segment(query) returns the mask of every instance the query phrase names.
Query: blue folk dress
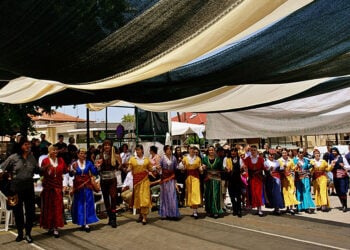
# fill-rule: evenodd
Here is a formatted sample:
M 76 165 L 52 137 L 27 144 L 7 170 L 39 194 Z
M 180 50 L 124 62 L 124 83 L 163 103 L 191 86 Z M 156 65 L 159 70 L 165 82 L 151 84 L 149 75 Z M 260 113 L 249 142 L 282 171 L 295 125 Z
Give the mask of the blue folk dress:
M 313 199 L 312 201 L 311 189 L 311 185 L 310 176 L 309 172 L 311 167 L 309 159 L 306 158 L 300 159 L 296 156 L 293 160 L 296 167 L 299 161 L 301 165 L 301 166 L 296 168 L 295 172 L 296 172 L 295 180 L 296 186 L 296 197 L 300 204 L 298 204 L 298 210 L 300 211 L 302 210 L 315 209 L 315 205 Z
M 78 160 L 77 162 L 78 166 L 76 170 L 74 181 L 74 195 L 72 207 L 72 223 L 82 226 L 97 222 L 99 220 L 96 215 L 95 209 L 94 198 L 92 187 L 89 181 L 90 177 L 90 173 L 97 176 L 98 172 L 94 165 L 89 161 L 84 161 L 84 164 L 81 164 Z

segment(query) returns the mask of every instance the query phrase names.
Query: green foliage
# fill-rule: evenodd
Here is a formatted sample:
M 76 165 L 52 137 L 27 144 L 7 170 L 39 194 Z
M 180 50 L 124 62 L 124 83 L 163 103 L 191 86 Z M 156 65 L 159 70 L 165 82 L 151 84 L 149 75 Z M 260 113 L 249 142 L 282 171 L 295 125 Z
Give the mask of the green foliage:
M 50 114 L 51 110 L 51 107 L 40 107 L 32 105 L 22 104 L 17 105 L 0 103 L 0 112 L 3 116 L 0 116 L 0 135 L 12 135 L 17 133 L 21 133 L 23 135 L 27 135 L 28 133 L 32 134 L 36 131 L 34 127 L 33 128 L 34 122 L 31 117 L 40 115 L 45 112 Z
M 127 114 L 122 117 L 122 122 L 134 122 L 135 120 L 135 115 L 129 114 Z
M 200 138 L 196 135 L 191 135 L 187 137 L 186 142 L 189 146 L 191 144 L 195 144 L 204 145 L 205 144 L 205 140 L 204 138 Z

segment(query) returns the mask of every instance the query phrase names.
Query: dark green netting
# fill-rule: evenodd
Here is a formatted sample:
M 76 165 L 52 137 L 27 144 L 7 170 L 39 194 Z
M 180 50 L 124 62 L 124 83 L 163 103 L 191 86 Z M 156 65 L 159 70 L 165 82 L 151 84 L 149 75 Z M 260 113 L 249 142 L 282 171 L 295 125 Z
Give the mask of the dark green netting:
M 144 63 L 181 42 L 191 36 L 218 16 L 234 3 L 243 0 L 228 0 L 224 1 L 208 0 L 183 0 L 179 1 L 169 0 L 156 1 L 136 0 L 131 1 L 123 0 L 80 0 L 76 1 L 66 0 L 57 1 L 29 0 L 22 1 L 6 0 L 0 2 L 0 80 L 9 80 L 16 76 L 23 76 L 60 81 L 66 83 L 78 83 L 97 80 L 117 74 Z

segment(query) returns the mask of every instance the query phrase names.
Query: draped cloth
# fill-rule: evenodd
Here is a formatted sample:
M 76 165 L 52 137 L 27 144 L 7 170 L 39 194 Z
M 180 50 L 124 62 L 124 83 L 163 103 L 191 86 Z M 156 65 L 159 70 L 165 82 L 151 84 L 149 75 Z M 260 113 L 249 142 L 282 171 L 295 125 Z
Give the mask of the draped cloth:
M 66 171 L 66 165 L 62 158 L 57 158 L 58 162 L 57 167 L 53 167 L 50 162 L 49 158 L 45 158 L 42 163 L 42 166 L 44 166 L 43 173 L 43 184 L 42 182 L 43 190 L 41 193 L 41 207 L 40 222 L 40 226 L 46 229 L 51 229 L 65 226 L 64 225 L 63 214 L 63 191 L 62 193 L 63 185 L 63 175 Z

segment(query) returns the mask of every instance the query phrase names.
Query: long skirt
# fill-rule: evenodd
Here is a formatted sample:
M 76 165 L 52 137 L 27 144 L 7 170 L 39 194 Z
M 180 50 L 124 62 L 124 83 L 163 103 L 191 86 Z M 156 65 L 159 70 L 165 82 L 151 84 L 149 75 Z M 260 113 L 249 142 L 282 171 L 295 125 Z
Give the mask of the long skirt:
M 170 217 L 174 218 L 176 217 L 180 217 L 180 211 L 179 213 L 178 203 L 175 185 L 175 180 L 170 180 L 166 182 L 165 182 L 160 185 L 160 207 L 159 212 L 158 212 L 161 217 Z
M 312 199 L 311 192 L 311 187 L 310 178 L 305 177 L 296 181 L 296 197 L 299 202 L 300 200 L 300 204 L 298 204 L 298 210 L 302 210 L 306 209 L 315 208 L 315 205 Z
M 142 214 L 148 214 L 149 212 L 149 208 L 153 207 L 152 206 L 151 198 L 150 183 L 148 178 L 147 178 L 134 185 L 133 190 L 133 207 L 137 209 L 140 209 Z
M 295 192 L 294 177 L 291 175 L 287 176 L 282 179 L 282 188 L 285 205 L 286 206 L 291 206 L 296 205 L 300 203 L 296 198 Z
M 261 178 L 252 176 L 254 177 L 249 179 L 248 187 L 249 189 L 249 204 L 250 204 L 252 208 L 258 207 L 264 205 L 262 198 L 263 194 L 263 182 Z
M 313 183 L 314 190 L 315 194 L 315 198 L 316 206 L 325 206 L 329 207 L 330 205 L 330 203 L 328 193 L 328 189 L 327 185 L 328 179 L 326 175 L 322 175 L 314 180 Z
M 200 182 L 199 178 L 189 175 L 186 179 L 186 205 L 189 206 L 196 206 L 201 204 Z
M 222 200 L 221 181 L 219 180 L 214 179 L 210 179 L 205 182 L 205 187 L 204 185 L 205 191 L 204 190 L 205 205 L 205 209 L 208 214 L 223 214 L 223 210 L 221 204 L 222 204 Z
M 63 213 L 63 196 L 62 189 L 60 188 L 44 188 L 41 194 L 41 212 L 40 223 L 41 227 L 45 228 L 46 229 L 51 229 L 55 228 L 62 227 L 64 226 Z
M 96 217 L 95 209 L 93 191 L 87 188 L 83 188 L 73 195 L 75 196 L 74 197 L 72 207 L 72 221 L 74 224 L 81 225 L 81 226 L 86 225 L 97 222 L 98 220 L 97 215 Z
M 283 198 L 282 193 L 281 181 L 280 178 L 275 178 L 277 177 L 270 176 L 268 179 L 270 191 L 270 200 L 269 198 L 270 206 L 273 208 L 284 208 L 284 202 Z

